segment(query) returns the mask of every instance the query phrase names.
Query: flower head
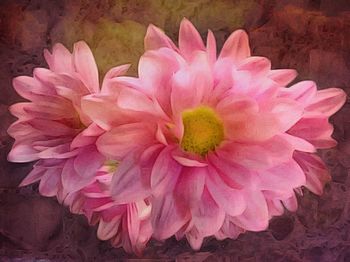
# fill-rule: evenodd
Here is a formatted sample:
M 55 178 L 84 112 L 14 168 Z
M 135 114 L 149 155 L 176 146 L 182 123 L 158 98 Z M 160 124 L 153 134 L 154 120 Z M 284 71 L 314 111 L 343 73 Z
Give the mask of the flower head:
M 165 239 L 175 234 L 179 238 L 186 236 L 193 248 L 198 250 L 205 236 L 215 235 L 219 239 L 227 237 L 233 238 L 245 230 L 258 231 L 266 229 L 270 218 L 283 212 L 283 205 L 293 211 L 297 206 L 295 191 L 300 192 L 300 187 L 305 186 L 316 193 L 321 193 L 324 184 L 329 177 L 324 164 L 315 154 L 316 149 L 334 146 L 335 142 L 331 137 L 332 127 L 328 122 L 328 117 L 338 110 L 345 101 L 345 93 L 337 88 L 318 91 L 314 82 L 305 81 L 286 87 L 296 76 L 296 72 L 290 69 L 272 70 L 268 58 L 251 56 L 247 34 L 241 30 L 235 31 L 225 42 L 218 57 L 216 53 L 216 42 L 213 34 L 209 30 L 205 46 L 197 29 L 185 18 L 180 25 L 179 48 L 157 27 L 150 25 L 145 38 L 146 53 L 139 59 L 139 78 L 120 77 L 112 82 L 108 91 L 116 96 L 115 106 L 131 113 L 144 115 L 144 121 L 115 127 L 111 121 L 91 116 L 109 128 L 97 141 L 98 151 L 110 157 L 124 159 L 114 174 L 110 191 L 118 203 L 139 202 L 151 193 L 152 212 L 151 217 L 155 238 Z M 85 110 L 90 112 L 101 110 L 104 102 L 96 103 L 96 96 L 84 99 Z
M 81 100 L 86 95 L 100 92 L 97 66 L 89 47 L 83 42 L 79 42 L 74 45 L 73 54 L 60 44 L 56 44 L 51 53 L 47 50 L 43 53 L 50 69 L 38 68 L 34 70 L 33 77 L 25 76 L 16 77 L 13 81 L 13 86 L 20 95 L 29 101 L 15 104 L 10 107 L 10 112 L 19 119 L 9 127 L 8 132 L 15 140 L 13 147 L 8 156 L 9 161 L 16 162 L 27 162 L 38 160 L 30 174 L 22 181 L 21 186 L 40 180 L 39 191 L 46 196 L 56 196 L 67 204 L 74 200 L 68 196 L 79 190 L 93 181 L 95 174 L 105 161 L 105 157 L 97 151 L 95 144 L 96 138 L 105 131 L 97 126 L 82 109 Z M 102 90 L 107 86 L 110 79 L 124 73 L 128 66 L 119 66 L 108 72 L 102 84 Z
M 150 221 L 151 205 L 147 199 L 136 202 L 125 204 L 119 204 L 111 198 L 109 191 L 112 177 L 110 166 L 115 166 L 114 162 L 112 165 L 107 164 L 102 169 L 98 171 L 93 182 L 79 191 L 72 203 L 73 210 L 78 210 L 87 217 L 91 224 L 98 224 L 97 237 L 102 240 L 110 240 L 112 245 L 116 247 L 122 247 L 128 252 L 133 252 L 140 255 L 145 247 L 152 234 L 152 229 Z

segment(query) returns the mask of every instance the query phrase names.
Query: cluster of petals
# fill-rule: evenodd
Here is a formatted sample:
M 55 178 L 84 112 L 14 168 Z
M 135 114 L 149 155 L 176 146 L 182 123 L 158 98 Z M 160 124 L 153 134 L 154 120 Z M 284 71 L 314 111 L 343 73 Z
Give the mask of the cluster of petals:
M 206 45 L 198 32 L 188 20 L 184 19 L 180 26 L 178 47 L 157 27 L 150 25 L 145 36 L 145 52 L 139 60 L 138 77 L 123 76 L 128 66 L 120 66 L 109 70 L 99 89 L 98 71 L 90 50 L 82 41 L 77 43 L 72 54 L 61 45 L 55 45 L 52 53 L 44 52 L 50 69 L 35 69 L 33 77 L 16 77 L 13 84 L 19 94 L 30 101 L 12 105 L 11 111 L 18 119 L 9 129 L 9 133 L 16 141 L 9 155 L 9 161 L 24 162 L 39 160 L 21 185 L 26 185 L 40 180 L 39 192 L 47 196 L 54 196 L 71 207 L 72 212 L 85 214 L 92 224 L 98 223 L 98 237 L 103 240 L 110 239 L 114 246 L 123 246 L 127 251 L 140 253 L 150 238 L 164 240 L 174 235 L 178 239 L 186 237 L 193 249 L 199 249 L 205 237 L 214 236 L 218 239 L 235 238 L 244 231 L 260 231 L 266 229 L 270 218 L 282 214 L 286 208 L 294 212 L 297 208 L 296 193 L 301 194 L 303 185 L 316 194 L 322 194 L 323 188 L 330 176 L 324 162 L 316 155 L 316 150 L 335 146 L 336 142 L 331 136 L 333 128 L 328 119 L 345 103 L 346 94 L 337 87 L 318 91 L 315 82 L 304 81 L 288 86 L 296 77 L 295 69 L 272 69 L 268 58 L 251 56 L 247 34 L 241 30 L 234 31 L 226 41 L 218 55 L 214 34 L 208 30 Z

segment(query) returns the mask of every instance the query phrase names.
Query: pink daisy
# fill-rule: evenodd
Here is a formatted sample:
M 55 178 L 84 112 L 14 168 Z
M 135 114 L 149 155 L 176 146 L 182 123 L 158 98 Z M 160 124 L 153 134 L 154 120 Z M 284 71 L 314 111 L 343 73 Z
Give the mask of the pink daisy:
M 196 28 L 185 18 L 180 25 L 179 48 L 157 27 L 150 25 L 145 36 L 145 53 L 139 60 L 139 78 L 121 77 L 112 81 L 108 91 L 115 96 L 116 108 L 121 108 L 132 113 L 148 114 L 143 123 L 135 123 L 115 127 L 111 118 L 109 113 L 112 107 L 104 107 L 104 98 L 94 95 L 84 98 L 84 108 L 96 123 L 109 128 L 96 142 L 99 151 L 112 159 L 123 159 L 113 176 L 110 192 L 118 204 L 141 201 L 152 192 L 152 222 L 155 238 L 162 240 L 175 234 L 178 239 L 185 236 L 194 249 L 199 249 L 204 237 L 214 235 L 219 239 L 236 237 L 245 230 L 258 231 L 266 229 L 270 218 L 283 212 L 283 206 L 294 211 L 297 206 L 295 191 L 299 192 L 303 185 L 319 195 L 329 178 L 327 170 L 320 158 L 315 155 L 316 149 L 334 146 L 336 142 L 331 138 L 332 126 L 328 122 L 328 117 L 337 111 L 344 103 L 346 96 L 342 90 L 334 88 L 318 91 L 314 82 L 305 81 L 286 87 L 296 77 L 296 72 L 290 69 L 272 70 L 268 58 L 251 56 L 247 34 L 241 30 L 234 31 L 222 47 L 220 54 L 216 55 L 216 43 L 213 33 L 209 30 L 205 46 Z M 105 112 L 98 115 L 90 115 L 94 112 Z
M 112 178 L 111 169 L 116 168 L 111 165 L 107 165 L 96 174 L 95 181 L 81 190 L 75 198 L 71 208 L 75 211 L 79 211 L 85 215 L 91 224 L 98 224 L 97 237 L 102 240 L 110 240 L 112 245 L 116 247 L 122 247 L 128 252 L 134 252 L 140 256 L 152 234 L 152 230 L 150 218 L 151 210 L 151 205 L 147 199 L 132 203 L 124 204 L 119 204 L 111 198 L 109 191 Z
M 40 180 L 39 191 L 44 196 L 57 196 L 59 200 L 69 204 L 72 200 L 72 194 L 94 181 L 96 172 L 105 161 L 105 157 L 98 152 L 95 145 L 96 138 L 105 131 L 97 126 L 81 108 L 81 99 L 86 95 L 100 92 L 97 66 L 91 51 L 85 42 L 79 42 L 74 45 L 74 49 L 72 55 L 62 44 L 56 44 L 51 53 L 46 49 L 44 55 L 50 69 L 38 68 L 34 70 L 33 77 L 25 76 L 16 77 L 13 81 L 13 85 L 18 94 L 29 101 L 15 104 L 10 107 L 11 113 L 19 119 L 9 127 L 8 132 L 15 140 L 13 147 L 8 156 L 8 160 L 14 162 L 29 162 L 38 160 L 30 174 L 22 181 L 21 187 Z M 108 84 L 109 80 L 125 72 L 129 66 L 120 66 L 109 71 L 104 78 L 102 86 L 102 93 Z

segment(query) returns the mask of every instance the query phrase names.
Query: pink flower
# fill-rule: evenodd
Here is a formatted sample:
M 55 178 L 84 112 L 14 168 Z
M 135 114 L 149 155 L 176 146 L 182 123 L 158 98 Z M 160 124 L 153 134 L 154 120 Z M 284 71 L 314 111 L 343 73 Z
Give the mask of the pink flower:
M 109 130 L 96 141 L 99 151 L 111 159 L 123 159 L 112 178 L 111 193 L 118 204 L 142 201 L 152 193 L 152 222 L 155 238 L 163 240 L 175 234 L 177 238 L 186 237 L 194 249 L 199 249 L 204 237 L 214 235 L 219 239 L 236 237 L 245 230 L 258 231 L 266 229 L 270 218 L 283 212 L 283 206 L 294 211 L 297 206 L 295 195 L 303 185 L 318 194 L 322 193 L 323 184 L 330 179 L 327 170 L 320 158 L 315 155 L 316 149 L 332 147 L 337 143 L 331 138 L 332 127 L 328 122 L 328 117 L 337 111 L 345 101 L 345 93 L 339 89 L 316 90 L 316 85 L 310 81 L 305 81 L 286 87 L 296 77 L 296 72 L 290 69 L 272 70 L 268 58 L 251 56 L 247 34 L 241 30 L 236 31 L 227 39 L 218 57 L 216 53 L 216 43 L 213 33 L 209 30 L 205 46 L 199 34 L 190 22 L 184 18 L 180 27 L 178 48 L 157 26 L 149 25 L 145 39 L 146 52 L 139 60 L 139 78 L 121 77 L 112 81 L 107 92 L 115 96 L 115 108 L 122 108 L 126 112 L 144 115 L 144 122 L 115 126 L 110 113 L 113 107 L 104 107 L 104 98 L 94 94 L 85 98 L 83 107 L 93 120 Z M 99 115 L 92 113 L 104 111 Z
M 84 96 L 100 92 L 97 66 L 90 49 L 85 42 L 79 42 L 74 45 L 74 49 L 72 54 L 61 44 L 54 45 L 52 53 L 45 49 L 44 55 L 50 69 L 38 68 L 34 70 L 33 77 L 23 76 L 16 77 L 13 81 L 13 85 L 18 94 L 29 101 L 15 104 L 10 107 L 11 113 L 19 119 L 9 127 L 8 132 L 15 140 L 13 147 L 8 156 L 9 161 L 16 162 L 29 162 L 38 160 L 30 174 L 22 181 L 21 187 L 40 180 L 39 190 L 42 195 L 49 196 L 57 196 L 59 200 L 69 204 L 73 200 L 70 195 L 94 181 L 96 172 L 105 161 L 105 157 L 97 151 L 95 144 L 96 138 L 105 131 L 95 124 L 86 113 L 82 111 L 81 101 Z M 109 71 L 103 81 L 102 92 L 108 85 L 108 81 L 126 71 L 129 66 L 120 66 Z
M 80 210 L 87 217 L 91 224 L 98 224 L 97 237 L 102 240 L 110 240 L 112 245 L 116 247 L 122 247 L 128 252 L 134 252 L 140 256 L 152 234 L 152 229 L 150 219 L 151 205 L 147 199 L 132 203 L 124 204 L 118 204 L 110 197 L 109 190 L 112 177 L 110 173 L 108 165 L 99 171 L 95 177 L 95 181 L 80 191 L 72 204 L 73 210 Z

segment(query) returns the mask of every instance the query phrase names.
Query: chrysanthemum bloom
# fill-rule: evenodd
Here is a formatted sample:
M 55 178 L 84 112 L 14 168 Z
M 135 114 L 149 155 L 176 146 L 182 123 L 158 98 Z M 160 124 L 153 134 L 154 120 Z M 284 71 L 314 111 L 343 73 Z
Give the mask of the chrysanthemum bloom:
M 11 113 L 19 119 L 9 127 L 8 132 L 15 140 L 13 147 L 8 156 L 9 161 L 16 162 L 29 162 L 38 160 L 30 174 L 20 184 L 24 186 L 34 182 L 40 180 L 39 191 L 44 196 L 57 196 L 59 200 L 69 204 L 72 200 L 73 193 L 94 181 L 94 177 L 97 171 L 105 161 L 105 157 L 96 150 L 95 142 L 98 136 L 103 133 L 103 129 L 97 126 L 81 109 L 81 99 L 86 95 L 100 92 L 98 72 L 92 53 L 86 43 L 79 42 L 74 45 L 74 49 L 72 55 L 62 44 L 56 44 L 51 53 L 45 49 L 44 55 L 50 69 L 40 68 L 34 69 L 33 77 L 25 76 L 16 77 L 13 81 L 13 85 L 18 94 L 30 101 L 15 104 L 10 107 Z M 122 74 L 127 70 L 128 66 L 121 66 L 110 70 L 103 79 L 102 91 L 112 78 Z
M 147 199 L 133 203 L 123 204 L 119 204 L 111 198 L 109 191 L 112 178 L 111 170 L 116 163 L 110 165 L 106 165 L 96 174 L 94 182 L 83 188 L 75 198 L 72 204 L 72 210 L 81 210 L 86 216 L 91 224 L 98 224 L 97 237 L 102 240 L 110 240 L 112 245 L 116 247 L 122 247 L 128 252 L 133 252 L 139 255 L 141 254 L 152 234 L 152 230 L 150 218 L 151 210 L 151 205 Z
M 150 25 L 145 38 L 146 51 L 139 61 L 139 78 L 121 77 L 113 81 L 116 106 L 130 111 L 149 114 L 144 123 L 113 127 L 112 122 L 97 115 L 92 117 L 111 129 L 96 141 L 99 151 L 111 157 L 124 157 L 128 160 L 121 163 L 113 177 L 111 192 L 118 203 L 140 201 L 152 190 L 152 220 L 155 239 L 165 239 L 175 234 L 178 239 L 185 235 L 194 249 L 200 248 L 204 237 L 214 235 L 220 240 L 227 237 L 234 238 L 244 230 L 257 231 L 266 229 L 270 218 L 283 212 L 283 206 L 294 211 L 296 207 L 295 189 L 300 192 L 300 187 L 305 186 L 319 195 L 325 183 L 329 178 L 325 165 L 315 154 L 316 148 L 327 148 L 335 145 L 335 141 L 331 138 L 332 128 L 327 119 L 343 105 L 346 96 L 343 91 L 336 88 L 318 91 L 314 82 L 305 81 L 286 87 L 297 76 L 294 70 L 272 70 L 268 58 L 251 56 L 247 34 L 241 30 L 235 31 L 226 41 L 219 55 L 216 54 L 216 40 L 209 30 L 206 47 L 199 34 L 190 22 L 184 18 L 180 27 L 178 48 L 159 28 Z M 85 100 L 85 110 L 90 112 L 99 111 L 103 108 L 103 98 L 98 102 L 93 96 Z

